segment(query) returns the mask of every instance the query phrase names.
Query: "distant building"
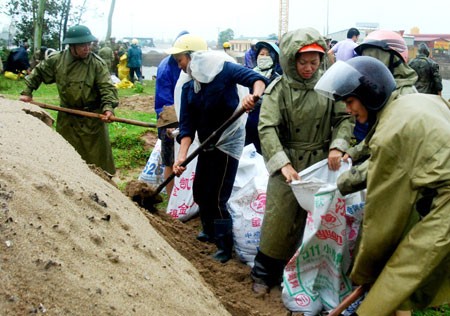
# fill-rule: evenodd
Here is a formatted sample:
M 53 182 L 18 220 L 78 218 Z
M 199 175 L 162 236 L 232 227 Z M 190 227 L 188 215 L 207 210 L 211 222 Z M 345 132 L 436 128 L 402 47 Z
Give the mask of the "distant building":
M 413 57 L 415 57 L 417 53 L 418 46 L 423 42 L 429 48 L 430 52 L 430 58 L 431 56 L 435 57 L 450 58 L 450 34 L 407 34 L 414 39 L 414 48 Z

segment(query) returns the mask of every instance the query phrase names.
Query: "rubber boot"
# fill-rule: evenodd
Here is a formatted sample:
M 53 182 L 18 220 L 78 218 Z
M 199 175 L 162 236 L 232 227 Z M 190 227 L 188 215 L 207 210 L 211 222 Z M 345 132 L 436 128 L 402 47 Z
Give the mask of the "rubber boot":
M 232 255 L 233 242 L 232 229 L 232 219 L 220 219 L 214 221 L 215 238 L 215 242 L 218 249 L 216 253 L 213 256 L 214 259 L 222 263 L 225 263 L 231 259 Z
M 201 221 L 202 223 L 202 229 L 196 237 L 196 239 L 202 242 L 214 242 L 214 228 L 212 224 L 213 223 L 207 223 L 210 222 L 202 219 Z

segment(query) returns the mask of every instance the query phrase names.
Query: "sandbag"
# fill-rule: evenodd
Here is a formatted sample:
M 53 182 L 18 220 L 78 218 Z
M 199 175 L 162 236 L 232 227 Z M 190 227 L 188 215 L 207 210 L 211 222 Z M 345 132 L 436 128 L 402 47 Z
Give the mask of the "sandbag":
M 250 266 L 254 266 L 254 259 L 257 253 L 260 241 L 260 233 L 266 205 L 266 194 L 269 175 L 264 163 L 263 157 L 257 152 L 253 144 L 249 144 L 244 149 L 240 160 L 232 194 L 228 202 L 228 208 L 233 221 L 233 232 L 235 251 L 239 260 Z
M 329 171 L 326 159 L 300 172 L 301 181 L 294 181 L 290 184 L 299 203 L 308 213 L 305 229 L 301 245 L 286 266 L 283 275 L 282 301 L 290 311 L 303 312 L 305 316 L 319 315 L 321 311 L 334 309 L 352 290 L 351 281 L 346 274 L 351 262 L 350 249 L 354 245 L 362 215 L 364 195 L 359 192 L 346 197 L 342 196 L 337 188 L 336 181 L 339 175 L 350 168 L 350 164 L 343 162 L 339 171 Z M 347 208 L 352 215 L 347 215 Z
M 174 178 L 174 184 L 168 204 L 166 211 L 169 214 L 174 218 L 184 222 L 197 215 L 199 211 L 198 205 L 194 202 L 193 193 L 193 184 L 195 176 L 195 172 L 197 163 L 197 156 L 186 166 L 186 169 L 181 176 Z M 189 155 L 198 148 L 199 144 L 197 136 L 189 148 L 188 155 Z M 175 157 L 177 157 L 180 147 L 179 143 L 175 141 L 174 148 Z
M 158 139 L 149 157 L 147 162 L 138 179 L 146 182 L 152 185 L 157 186 L 164 181 L 164 164 L 162 163 L 161 152 L 161 140 Z

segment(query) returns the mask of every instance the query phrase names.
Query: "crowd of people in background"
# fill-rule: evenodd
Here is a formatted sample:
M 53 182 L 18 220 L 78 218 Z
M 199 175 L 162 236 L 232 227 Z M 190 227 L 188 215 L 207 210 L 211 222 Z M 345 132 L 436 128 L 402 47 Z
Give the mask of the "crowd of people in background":
M 166 177 L 173 173 L 179 176 L 186 170 L 185 162 L 190 147 L 197 136 L 201 143 L 238 111 L 239 116 L 198 155 L 193 190 L 194 201 L 198 204 L 202 230 L 197 237 L 198 241 L 215 243 L 217 250 L 211 257 L 222 264 L 233 258 L 232 218 L 227 207 L 244 145 L 254 144 L 257 152 L 263 156 L 269 176 L 265 211 L 258 250 L 251 272 L 253 292 L 264 295 L 282 282 L 283 269 L 298 248 L 308 219 L 306 211 L 298 203 L 290 186 L 291 181 L 300 180 L 299 172 L 322 160 L 327 160 L 329 170 L 338 170 L 342 161 L 353 160 L 354 166 L 338 178 L 337 187 L 343 195 L 367 189 L 367 201 L 361 232 L 361 241 L 349 274 L 355 284 L 371 285 L 370 290 L 355 315 L 370 316 L 411 315 L 411 309 L 447 303 L 450 295 L 450 247 L 448 235 L 450 230 L 450 104 L 442 98 L 442 82 L 438 64 L 431 59 L 428 46 L 420 44 L 417 58 L 409 61 L 407 44 L 397 32 L 376 29 L 359 42 L 360 30 L 350 27 L 345 40 L 335 41 L 312 28 L 302 28 L 285 33 L 279 42 L 253 39 L 241 65 L 231 54 L 232 44 L 225 41 L 218 50 L 209 50 L 205 39 L 184 31 L 179 34 L 159 66 L 156 76 L 155 110 L 158 118 L 166 111 L 175 111 L 178 123 L 158 128 Z M 62 107 L 85 110 L 101 114 L 103 119 L 77 117 L 59 111 L 56 129 L 79 153 L 83 159 L 113 175 L 115 168 L 107 124 L 113 121 L 118 95 L 111 76 L 122 77 L 121 66 L 128 68 L 126 76 L 133 83 L 143 83 L 142 51 L 136 38 L 129 42 L 117 42 L 113 37 L 106 41 L 99 41 L 86 26 L 77 25 L 68 29 L 63 42 L 66 48 L 47 55 L 45 50 L 31 69 L 27 40 L 10 53 L 2 71 L 25 74 L 25 87 L 19 99 L 29 103 L 40 85 L 56 83 Z M 178 127 L 177 136 L 172 135 L 172 127 Z M 181 144 L 178 152 L 174 150 L 174 142 Z

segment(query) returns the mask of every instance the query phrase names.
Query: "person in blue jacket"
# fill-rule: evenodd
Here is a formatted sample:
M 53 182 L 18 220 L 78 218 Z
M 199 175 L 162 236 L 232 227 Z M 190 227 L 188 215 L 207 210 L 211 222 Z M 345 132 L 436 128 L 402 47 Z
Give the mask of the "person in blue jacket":
M 282 72 L 277 70 L 281 68 L 279 61 L 279 55 L 280 51 L 278 47 L 275 43 L 264 41 L 260 41 L 256 43 L 257 59 L 256 66 L 252 69 L 267 78 L 268 85 L 275 79 L 281 76 Z M 260 140 L 259 141 L 258 129 L 259 115 L 262 102 L 262 97 L 256 104 L 254 109 L 249 113 L 246 125 L 246 134 L 245 145 L 253 143 L 257 152 L 262 154 Z
M 18 74 L 24 71 L 29 75 L 31 71 L 28 54 L 29 43 L 25 40 L 18 48 L 11 50 L 5 65 L 5 71 L 9 71 Z
M 143 83 L 142 72 L 141 70 L 142 66 L 142 51 L 140 47 L 138 45 L 139 41 L 137 39 L 133 39 L 127 53 L 127 66 L 130 70 L 129 77 L 130 75 L 130 81 L 134 83 L 135 81 L 135 73 L 136 75 L 138 80 L 141 84 Z
M 180 175 L 187 168 L 180 166 L 186 159 L 189 148 L 197 132 L 201 144 L 226 121 L 236 110 L 240 105 L 247 110 L 251 110 L 263 93 L 266 86 L 266 79 L 256 72 L 234 62 L 230 56 L 223 52 L 207 51 L 200 52 L 175 54 L 175 58 L 180 66 L 192 79 L 183 85 L 181 95 L 179 133 L 176 140 L 181 143 L 180 150 L 174 164 L 173 170 L 175 174 Z M 218 261 L 224 263 L 231 259 L 233 243 L 232 230 L 232 220 L 226 204 L 230 196 L 237 171 L 239 159 L 242 153 L 245 137 L 245 116 L 242 116 L 221 134 L 217 136 L 217 142 L 209 146 L 199 153 L 196 168 L 193 190 L 194 201 L 198 204 L 203 231 L 210 241 L 215 243 L 218 249 L 213 258 Z M 252 94 L 245 92 L 241 93 L 241 99 L 238 91 L 243 91 L 239 85 L 253 89 Z
M 174 106 L 174 92 L 181 70 L 172 55 L 168 55 L 162 60 L 158 66 L 156 75 L 155 98 L 154 108 L 158 119 L 160 114 L 165 106 Z M 172 172 L 172 168 L 174 160 L 174 139 L 167 132 L 169 131 L 164 127 L 162 128 L 158 128 L 158 138 L 161 139 L 161 160 L 165 167 L 164 172 L 164 178 L 166 179 Z M 166 191 L 169 197 L 173 188 L 173 180 L 166 187 Z M 183 35 L 190 33 L 186 31 L 182 31 L 177 35 L 176 40 Z

